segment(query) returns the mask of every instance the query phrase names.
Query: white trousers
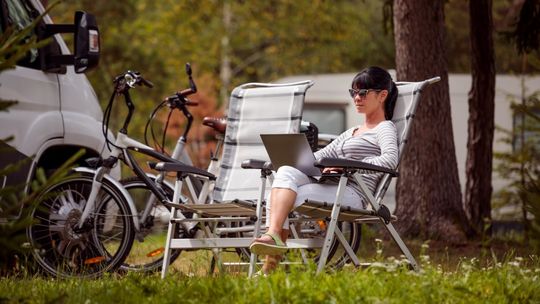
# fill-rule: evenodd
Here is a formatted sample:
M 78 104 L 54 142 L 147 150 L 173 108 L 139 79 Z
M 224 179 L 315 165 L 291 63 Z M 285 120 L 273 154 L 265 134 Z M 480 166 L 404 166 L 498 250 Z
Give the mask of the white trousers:
M 290 189 L 297 193 L 294 208 L 298 207 L 304 203 L 307 198 L 328 203 L 332 205 L 335 201 L 338 185 L 332 184 L 318 183 L 294 167 L 286 166 L 281 166 L 275 174 L 272 189 L 277 188 Z M 341 204 L 341 206 L 348 206 L 356 208 L 363 208 L 362 198 L 357 192 L 350 187 L 346 187 Z M 266 207 L 266 226 L 270 227 L 271 207 L 272 202 L 270 194 L 267 200 Z M 289 229 L 289 221 L 288 218 L 284 221 L 283 229 Z

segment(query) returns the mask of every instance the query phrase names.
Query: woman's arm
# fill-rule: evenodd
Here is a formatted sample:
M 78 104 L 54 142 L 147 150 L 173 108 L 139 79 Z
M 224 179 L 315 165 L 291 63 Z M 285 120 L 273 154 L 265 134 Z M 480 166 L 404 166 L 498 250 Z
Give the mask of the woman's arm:
M 324 157 L 330 158 L 334 158 L 338 157 L 338 156 L 336 152 L 336 148 L 339 144 L 341 142 L 347 137 L 348 132 L 352 131 L 350 129 L 342 133 L 334 140 L 332 142 L 322 149 L 314 153 L 315 157 L 317 160 Z
M 373 156 L 364 158 L 362 161 L 368 163 L 392 169 L 394 169 L 398 166 L 399 152 L 397 142 L 397 131 L 395 125 L 391 121 L 387 121 L 377 129 L 377 139 L 381 152 L 381 156 Z

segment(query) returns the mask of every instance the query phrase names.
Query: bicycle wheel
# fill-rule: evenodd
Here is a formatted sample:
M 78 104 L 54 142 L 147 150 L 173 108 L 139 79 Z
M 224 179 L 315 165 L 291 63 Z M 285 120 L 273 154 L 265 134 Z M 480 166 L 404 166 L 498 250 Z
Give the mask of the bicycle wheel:
M 38 263 L 46 273 L 60 277 L 99 277 L 102 273 L 115 270 L 120 266 L 130 250 L 134 236 L 134 227 L 129 206 L 121 192 L 109 182 L 104 179 L 101 189 L 96 198 L 94 207 L 87 219 L 80 228 L 78 223 L 92 188 L 93 176 L 87 175 L 69 177 L 47 189 L 39 199 L 39 203 L 31 214 L 34 224 L 27 229 L 27 235 L 33 249 L 32 253 Z
M 343 234 L 349 245 L 356 254 L 360 246 L 361 238 L 361 224 L 349 222 L 338 222 L 337 225 Z M 327 259 L 327 266 L 336 269 L 342 268 L 346 263 L 350 261 L 350 258 L 337 238 L 335 236 Z M 303 227 L 300 232 L 300 237 L 317 237 L 324 239 L 326 233 L 326 229 L 329 222 L 327 221 L 317 221 L 316 223 L 312 222 L 307 222 L 310 226 L 310 228 Z M 319 249 L 312 249 L 308 251 L 315 257 L 313 259 L 315 263 L 319 262 L 321 250 Z
M 135 204 L 140 221 L 140 230 L 124 263 L 121 268 L 132 271 L 150 272 L 159 271 L 162 266 L 165 249 L 165 245 L 168 228 L 168 224 L 170 217 L 170 208 L 162 205 L 149 189 L 145 183 L 137 177 L 130 177 L 120 181 L 124 187 L 129 193 Z M 174 189 L 165 183 L 159 184 L 169 199 L 172 201 Z M 177 225 L 178 228 L 176 232 L 175 238 L 185 238 L 189 237 L 189 232 L 185 231 L 182 225 Z M 174 261 L 179 257 L 181 250 L 177 249 L 171 250 L 170 263 Z M 143 221 L 141 217 L 147 205 L 150 205 L 149 213 Z M 192 214 L 183 214 L 189 218 Z M 150 178 L 155 181 L 153 177 Z

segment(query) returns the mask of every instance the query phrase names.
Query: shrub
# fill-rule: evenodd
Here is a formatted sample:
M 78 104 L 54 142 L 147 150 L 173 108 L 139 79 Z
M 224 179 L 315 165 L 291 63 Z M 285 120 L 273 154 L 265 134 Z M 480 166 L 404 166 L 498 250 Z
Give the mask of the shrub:
M 522 206 L 523 214 L 523 220 L 532 245 L 538 250 L 540 250 L 540 99 L 539 101 L 540 92 L 537 91 L 526 97 L 520 103 L 512 102 L 512 109 L 514 116 L 514 130 L 510 131 L 506 130 L 500 130 L 506 134 L 504 141 L 513 146 L 512 152 L 501 152 L 495 153 L 495 158 L 500 161 L 495 169 L 501 176 L 511 181 L 508 187 L 496 193 L 496 198 L 495 203 L 506 205 L 513 205 Z M 531 214 L 532 218 L 527 216 L 527 212 Z

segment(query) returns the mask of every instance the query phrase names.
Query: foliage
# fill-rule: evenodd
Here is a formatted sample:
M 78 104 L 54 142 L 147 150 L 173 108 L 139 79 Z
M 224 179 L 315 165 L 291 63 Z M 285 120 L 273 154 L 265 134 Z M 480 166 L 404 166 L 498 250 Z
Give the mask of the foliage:
M 5 215 L 16 215 L 17 217 L 5 223 L 0 223 L 0 274 L 7 273 L 13 270 L 12 267 L 17 267 L 20 265 L 13 265 L 14 258 L 12 257 L 27 253 L 28 249 L 22 246 L 26 239 L 26 228 L 32 224 L 31 212 L 40 202 L 43 197 L 43 191 L 58 182 L 69 173 L 69 168 L 73 166 L 78 159 L 85 153 L 82 149 L 68 160 L 51 175 L 46 177 L 43 169 L 39 168 L 36 172 L 35 178 L 29 185 L 30 190 L 27 190 L 25 185 L 6 186 L 0 190 L 0 212 Z M 24 161 L 9 165 L 4 168 L 0 168 L 0 177 L 17 171 Z
M 25 56 L 31 49 L 35 49 L 47 45 L 50 41 L 50 39 L 42 40 L 38 42 L 37 37 L 34 32 L 35 27 L 39 24 L 46 12 L 38 17 L 29 25 L 21 30 L 13 27 L 9 27 L 0 35 L 0 71 L 14 68 L 17 62 Z
M 540 47 L 540 2 L 536 0 L 524 0 L 519 14 L 519 18 L 515 23 L 515 29 L 509 34 L 509 38 L 515 41 L 516 48 L 520 54 L 529 53 L 534 50 L 538 51 Z
M 533 219 L 524 218 L 523 220 L 530 230 L 531 243 L 540 251 L 540 99 L 539 101 L 540 91 L 537 91 L 523 99 L 521 103 L 512 102 L 512 107 L 515 119 L 513 131 L 501 130 L 507 135 L 503 140 L 513 147 L 513 151 L 495 153 L 495 157 L 499 162 L 496 167 L 496 171 L 504 178 L 511 181 L 509 186 L 497 193 L 495 203 L 507 205 L 521 206 L 533 215 Z
M 315 275 L 314 270 L 294 270 L 290 273 L 278 272 L 269 276 L 250 280 L 243 274 L 227 274 L 214 276 L 194 277 L 181 273 L 169 275 L 165 280 L 161 280 L 158 274 L 148 276 L 132 273 L 125 276 L 112 275 L 98 280 L 61 280 L 38 278 L 13 279 L 9 278 L 0 279 L 0 301 L 4 303 L 18 303 L 23 302 L 50 303 L 54 302 L 69 303 L 176 303 L 180 301 L 187 303 L 362 303 L 366 302 L 399 303 L 504 303 L 530 303 L 540 301 L 540 279 L 540 264 L 537 257 L 517 258 L 504 262 L 495 262 L 487 267 L 481 267 L 476 259 L 462 261 L 457 267 L 456 271 L 443 271 L 439 266 L 425 265 L 421 273 L 416 273 L 399 266 L 386 265 L 378 263 L 364 270 L 347 269 L 329 274 Z
M 393 65 L 393 48 L 389 39 L 384 38 L 382 26 L 382 13 L 374 14 L 382 4 L 360 1 L 329 2 L 325 1 L 279 1 L 252 3 L 241 1 L 229 1 L 233 16 L 228 33 L 222 25 L 223 1 L 134 1 L 122 4 L 101 0 L 93 1 L 81 0 L 70 4 L 66 10 L 70 12 L 77 8 L 87 9 L 97 16 L 102 36 L 102 59 L 98 72 L 89 75 L 101 100 L 105 100 L 110 89 L 110 78 L 128 68 L 139 70 L 157 85 L 151 94 L 154 101 L 151 105 L 156 104 L 159 98 L 177 90 L 183 80 L 183 64 L 188 61 L 193 63 L 196 81 L 200 77 L 206 80 L 201 89 L 215 100 L 221 86 L 219 75 L 221 71 L 222 37 L 228 36 L 233 80 L 228 90 L 241 83 L 256 81 L 268 82 L 290 74 L 354 71 L 368 64 L 377 64 L 389 67 Z M 61 20 L 66 20 L 68 16 L 59 16 Z

